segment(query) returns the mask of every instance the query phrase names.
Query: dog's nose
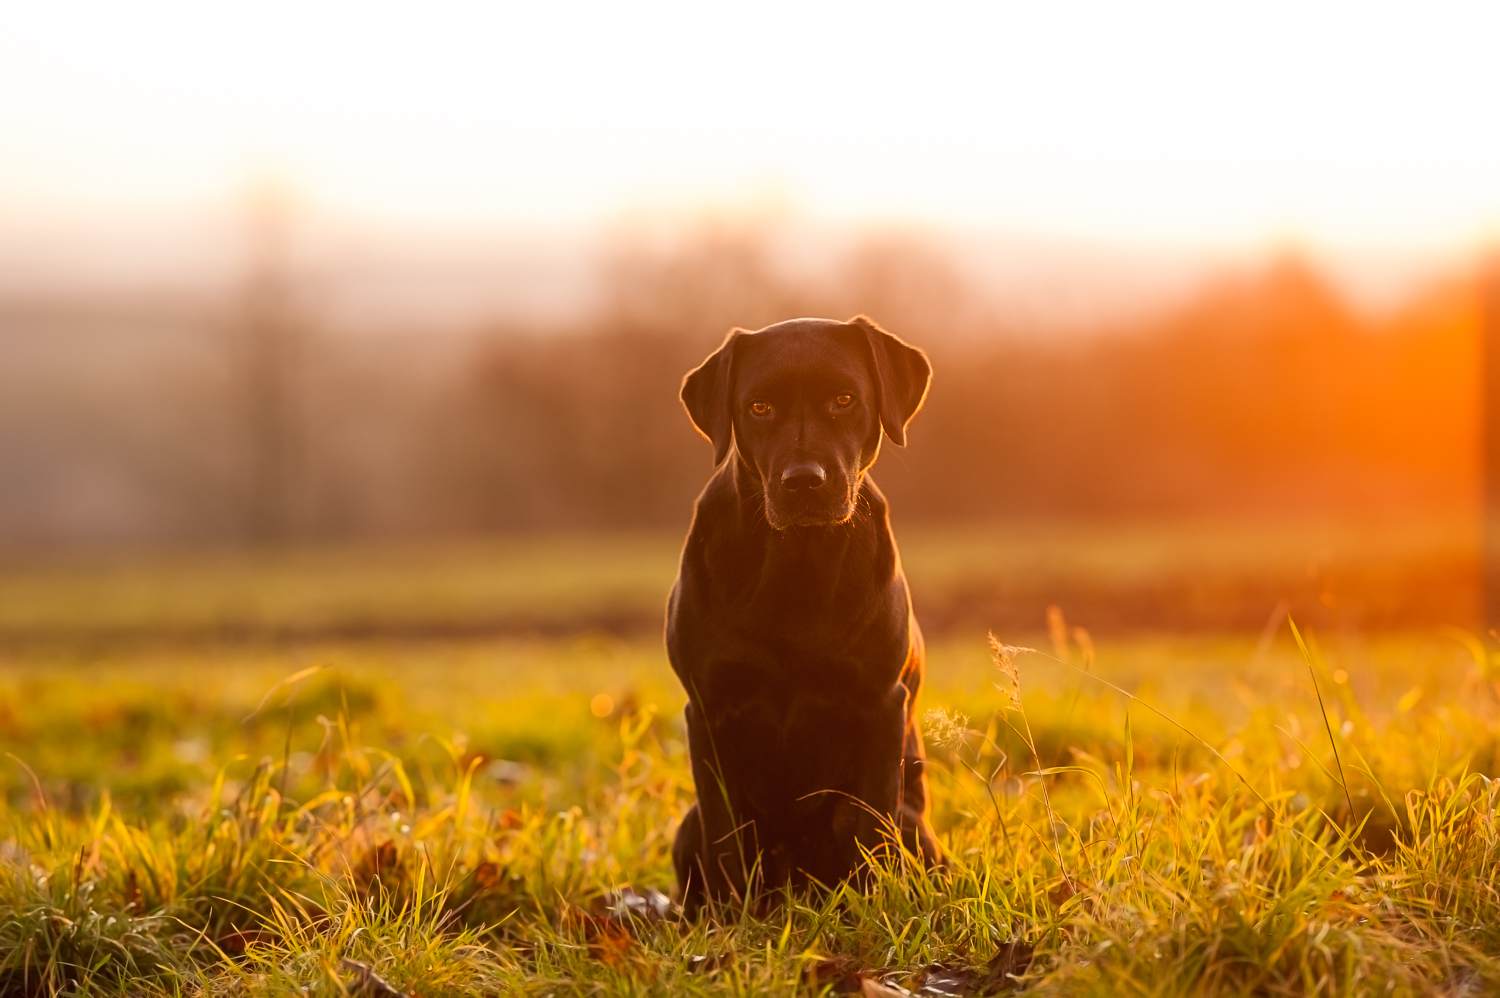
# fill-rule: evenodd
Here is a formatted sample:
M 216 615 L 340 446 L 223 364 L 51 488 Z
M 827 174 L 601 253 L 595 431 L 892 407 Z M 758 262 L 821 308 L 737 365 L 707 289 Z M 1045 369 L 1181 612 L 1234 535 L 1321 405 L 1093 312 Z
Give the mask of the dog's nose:
M 816 489 L 824 484 L 827 476 L 823 467 L 815 461 L 804 461 L 791 464 L 785 468 L 781 477 L 783 487 L 789 491 L 808 490 Z

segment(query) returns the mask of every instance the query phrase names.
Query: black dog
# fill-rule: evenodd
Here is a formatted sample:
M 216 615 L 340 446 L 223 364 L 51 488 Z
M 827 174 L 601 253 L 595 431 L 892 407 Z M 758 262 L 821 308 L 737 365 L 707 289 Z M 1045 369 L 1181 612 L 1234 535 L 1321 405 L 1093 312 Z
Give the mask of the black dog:
M 860 868 L 862 847 L 878 853 L 891 847 L 887 829 L 898 828 L 903 846 L 930 864 L 940 857 L 927 822 L 923 748 L 913 708 L 923 672 L 924 652 L 882 495 L 868 475 L 884 435 L 904 446 L 906 425 L 923 402 L 931 374 L 925 355 L 861 316 L 844 323 L 821 319 L 793 319 L 756 332 L 732 331 L 718 350 L 685 378 L 681 397 L 694 423 L 713 443 L 719 468 L 699 498 L 668 607 L 667 646 L 671 663 L 687 692 L 686 722 L 698 803 L 685 817 L 673 848 L 685 911 L 696 914 L 706 900 L 747 896 L 782 884 L 837 883 Z

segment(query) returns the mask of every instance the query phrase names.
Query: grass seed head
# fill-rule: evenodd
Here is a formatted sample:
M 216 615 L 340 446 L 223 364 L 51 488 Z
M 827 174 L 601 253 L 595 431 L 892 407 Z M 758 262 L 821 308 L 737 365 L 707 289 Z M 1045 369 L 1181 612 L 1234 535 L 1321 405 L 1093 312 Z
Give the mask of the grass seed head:
M 923 724 L 927 740 L 936 747 L 948 749 L 962 745 L 968 733 L 969 718 L 964 714 L 941 707 L 934 707 L 924 713 Z
M 1003 644 L 991 632 L 988 637 L 995 665 L 1007 681 L 1007 685 L 997 684 L 997 688 L 1007 695 L 1008 709 L 1019 711 L 1023 710 L 1020 695 L 1021 687 L 1019 672 L 1014 660 L 1017 655 L 1035 651 L 1030 648 Z

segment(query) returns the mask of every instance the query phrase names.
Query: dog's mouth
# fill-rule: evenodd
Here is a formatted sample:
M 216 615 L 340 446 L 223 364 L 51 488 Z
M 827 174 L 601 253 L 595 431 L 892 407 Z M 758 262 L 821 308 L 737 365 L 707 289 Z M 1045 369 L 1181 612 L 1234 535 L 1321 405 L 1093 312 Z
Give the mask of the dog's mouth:
M 846 480 L 841 482 L 831 481 L 816 490 L 788 490 L 769 483 L 765 490 L 765 513 L 767 521 L 774 529 L 781 530 L 791 527 L 830 526 L 848 521 L 855 513 L 857 489 L 853 483 Z

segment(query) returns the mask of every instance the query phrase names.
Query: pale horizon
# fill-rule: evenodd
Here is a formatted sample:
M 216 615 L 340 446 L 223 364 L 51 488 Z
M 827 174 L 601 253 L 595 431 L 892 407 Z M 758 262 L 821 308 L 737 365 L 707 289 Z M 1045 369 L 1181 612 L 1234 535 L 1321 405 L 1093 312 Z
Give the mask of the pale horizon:
M 229 211 L 248 183 L 274 176 L 320 213 L 379 229 L 463 233 L 587 230 L 632 213 L 688 213 L 718 206 L 781 205 L 829 226 L 907 226 L 1174 252 L 1243 253 L 1301 246 L 1311 253 L 1450 258 L 1483 250 L 1500 236 L 1500 131 L 1491 124 L 1500 66 L 1490 50 L 1500 14 L 1479 5 L 1403 6 L 1262 4 L 1207 8 L 1187 4 L 940 7 L 902 16 L 848 5 L 764 6 L 745 14 L 672 4 L 506 9 L 460 4 L 404 15 L 385 5 L 78 5 L 11 6 L 0 46 L 0 221 L 19 231 Z

